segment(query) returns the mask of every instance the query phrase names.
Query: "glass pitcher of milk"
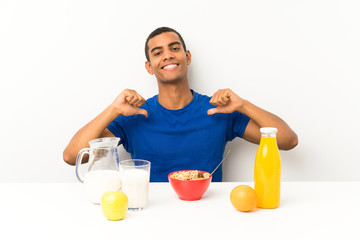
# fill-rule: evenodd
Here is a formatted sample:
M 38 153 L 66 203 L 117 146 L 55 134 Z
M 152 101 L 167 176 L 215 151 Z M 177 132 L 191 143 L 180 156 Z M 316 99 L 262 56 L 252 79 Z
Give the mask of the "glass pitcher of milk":
M 121 191 L 121 180 L 118 163 L 119 161 L 119 156 L 118 145 L 120 138 L 109 137 L 107 138 L 100 138 L 89 141 L 90 148 L 83 148 L 78 154 L 76 161 L 76 176 L 80 182 L 84 183 L 85 193 L 89 201 L 96 204 L 100 203 L 103 194 L 107 191 Z M 85 174 L 83 175 L 80 170 L 80 166 L 82 162 L 83 157 L 85 154 L 89 154 L 88 168 Z

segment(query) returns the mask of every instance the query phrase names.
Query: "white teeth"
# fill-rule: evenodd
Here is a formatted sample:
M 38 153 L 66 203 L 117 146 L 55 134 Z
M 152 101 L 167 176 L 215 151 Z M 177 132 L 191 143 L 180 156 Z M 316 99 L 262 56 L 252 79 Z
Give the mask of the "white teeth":
M 176 68 L 177 66 L 177 64 L 170 64 L 168 65 L 163 67 L 163 69 L 167 70 L 171 70 Z

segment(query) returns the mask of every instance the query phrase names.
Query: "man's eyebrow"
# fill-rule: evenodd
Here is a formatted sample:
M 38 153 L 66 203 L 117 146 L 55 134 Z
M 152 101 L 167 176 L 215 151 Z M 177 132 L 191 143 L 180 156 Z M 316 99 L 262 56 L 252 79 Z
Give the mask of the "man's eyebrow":
M 177 41 L 173 42 L 168 45 L 169 47 L 177 44 L 181 45 L 181 43 Z
M 151 53 L 158 49 L 162 49 L 164 47 L 154 47 L 151 51 Z
M 182 44 L 178 41 L 174 41 L 176 42 L 173 42 L 167 45 L 170 47 L 177 44 L 181 45 Z M 158 49 L 162 49 L 164 47 L 162 47 L 158 46 L 160 47 L 155 47 L 151 49 L 151 53 Z

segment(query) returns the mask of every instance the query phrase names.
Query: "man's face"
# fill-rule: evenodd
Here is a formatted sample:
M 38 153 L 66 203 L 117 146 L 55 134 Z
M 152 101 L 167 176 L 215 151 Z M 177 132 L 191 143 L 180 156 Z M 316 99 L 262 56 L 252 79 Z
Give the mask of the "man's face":
M 173 83 L 187 79 L 187 67 L 191 61 L 191 55 L 189 51 L 185 52 L 183 47 L 177 34 L 173 32 L 166 32 L 156 36 L 148 41 L 149 53 L 149 57 L 150 61 L 145 63 L 145 67 L 150 74 L 154 74 L 159 81 L 163 83 Z

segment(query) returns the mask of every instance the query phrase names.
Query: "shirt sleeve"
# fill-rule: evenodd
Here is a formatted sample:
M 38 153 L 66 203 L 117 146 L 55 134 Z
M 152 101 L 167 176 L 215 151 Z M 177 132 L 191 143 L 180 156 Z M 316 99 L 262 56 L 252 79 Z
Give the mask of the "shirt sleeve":
M 236 137 L 242 137 L 244 133 L 250 119 L 249 117 L 241 113 L 236 111 L 229 115 L 227 131 L 227 141 L 231 141 L 232 140 Z
M 115 137 L 119 137 L 120 139 L 120 144 L 123 144 L 125 148 L 126 148 L 125 146 L 129 144 L 128 143 L 126 136 L 124 124 L 124 118 L 123 116 L 119 116 L 112 122 L 107 126 L 108 130 L 113 133 Z

